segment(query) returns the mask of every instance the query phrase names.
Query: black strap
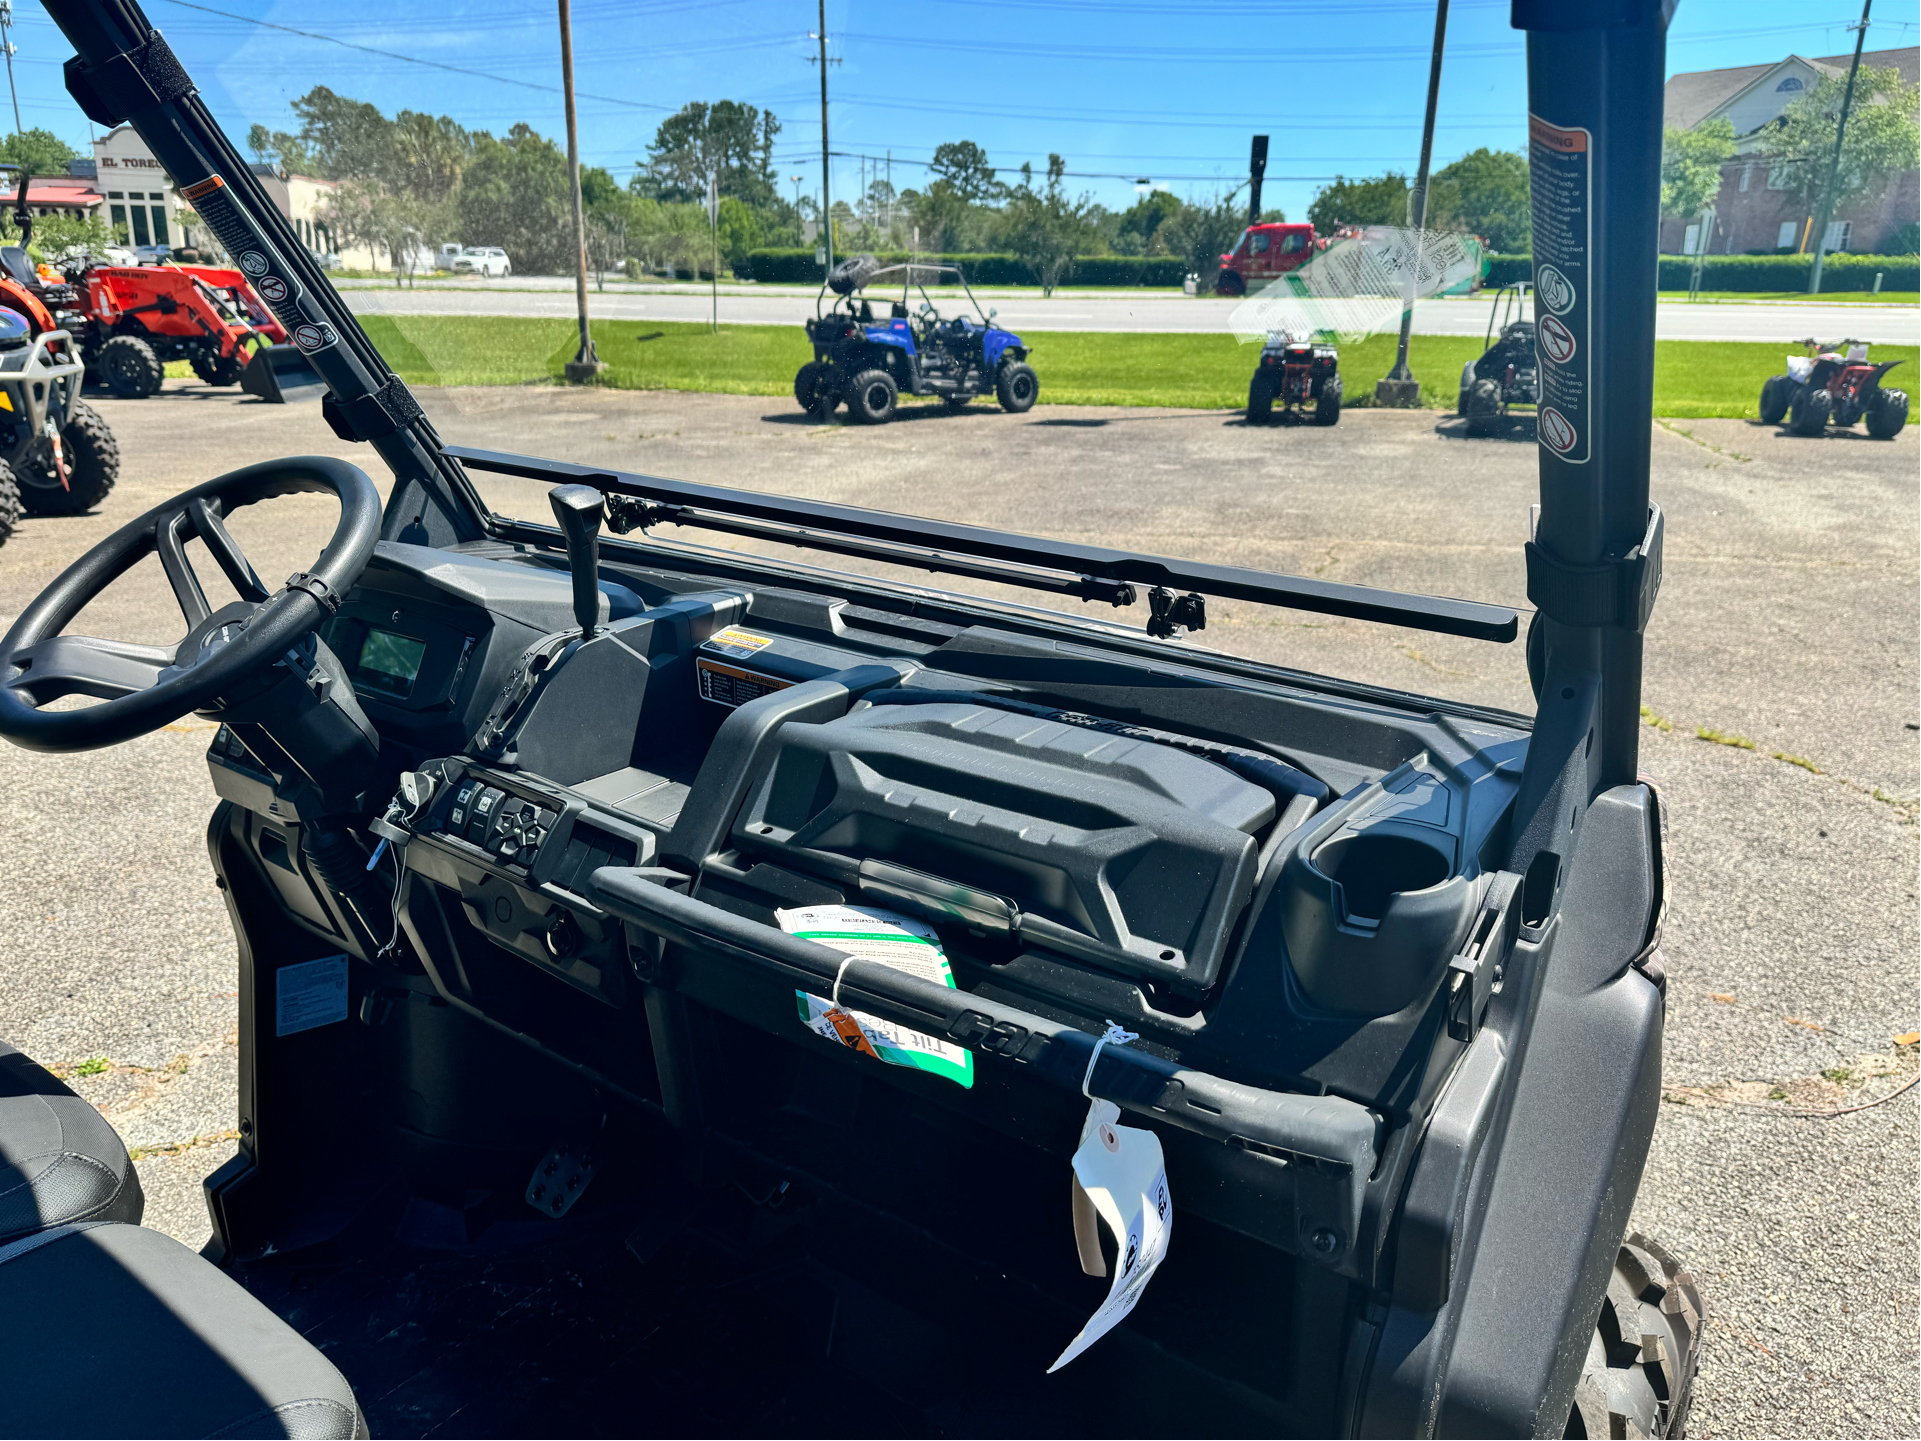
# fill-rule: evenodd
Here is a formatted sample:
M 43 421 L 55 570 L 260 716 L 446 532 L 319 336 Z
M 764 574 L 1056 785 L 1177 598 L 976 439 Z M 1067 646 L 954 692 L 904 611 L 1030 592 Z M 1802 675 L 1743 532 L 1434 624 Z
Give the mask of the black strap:
M 339 438 L 350 443 L 382 438 L 421 418 L 425 413 L 399 376 L 391 376 L 378 390 L 343 404 L 329 391 L 323 396 L 322 411 L 323 417 Z
M 1528 598 L 1540 612 L 1560 624 L 1583 627 L 1619 626 L 1638 634 L 1645 631 L 1661 582 L 1664 523 L 1659 505 L 1650 505 L 1648 528 L 1641 542 L 1622 556 L 1605 558 L 1594 565 L 1569 564 L 1534 539 L 1525 545 Z
M 77 55 L 64 64 L 66 87 L 81 109 L 97 123 L 111 128 L 141 110 L 191 94 L 196 88 L 184 68 L 159 31 L 152 31 L 144 43 L 90 66 Z

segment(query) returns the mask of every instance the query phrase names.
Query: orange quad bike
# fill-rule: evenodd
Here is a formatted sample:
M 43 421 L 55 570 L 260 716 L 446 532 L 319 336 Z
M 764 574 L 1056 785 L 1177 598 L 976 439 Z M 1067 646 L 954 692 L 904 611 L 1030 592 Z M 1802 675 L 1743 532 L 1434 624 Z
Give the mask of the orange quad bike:
M 1891 439 L 1907 425 L 1910 398 L 1904 391 L 1882 386 L 1882 377 L 1900 361 L 1870 364 L 1867 359 L 1868 344 L 1848 339 L 1824 349 L 1811 339 L 1800 342 L 1808 354 L 1788 357 L 1788 373 L 1770 378 L 1762 388 L 1759 405 L 1760 420 L 1767 424 L 1780 424 L 1785 417 L 1791 433 L 1804 436 L 1821 435 L 1830 422 L 1847 428 L 1864 419 L 1867 432 L 1877 439 Z
M 83 368 L 77 341 L 58 322 L 47 301 L 60 302 L 67 287 L 49 283 L 36 270 L 23 247 L 0 248 L 0 543 L 6 539 L 23 515 L 79 514 L 97 507 L 116 483 L 119 467 L 117 444 L 104 419 L 81 399 Z M 32 230 L 29 216 L 23 240 Z

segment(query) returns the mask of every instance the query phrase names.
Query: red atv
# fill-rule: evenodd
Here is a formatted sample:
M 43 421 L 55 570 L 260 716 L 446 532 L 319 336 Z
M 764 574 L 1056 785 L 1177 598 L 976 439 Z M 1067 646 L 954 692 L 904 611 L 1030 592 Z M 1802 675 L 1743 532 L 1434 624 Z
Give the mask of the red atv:
M 1881 377 L 1901 361 L 1869 364 L 1866 343 L 1846 339 L 1826 350 L 1811 339 L 1802 342 L 1809 354 L 1788 357 L 1789 373 L 1770 378 L 1761 389 L 1759 415 L 1763 424 L 1778 424 L 1787 416 L 1790 433 L 1806 436 L 1820 435 L 1829 422 L 1849 427 L 1864 418 L 1869 435 L 1888 440 L 1904 429 L 1909 413 L 1909 396 L 1902 390 L 1882 387 Z

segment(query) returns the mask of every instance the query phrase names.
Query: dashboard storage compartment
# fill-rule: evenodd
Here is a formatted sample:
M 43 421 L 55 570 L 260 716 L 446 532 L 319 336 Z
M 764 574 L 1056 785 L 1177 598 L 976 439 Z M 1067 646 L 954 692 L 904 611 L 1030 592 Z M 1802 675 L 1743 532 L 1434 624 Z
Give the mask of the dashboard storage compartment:
M 985 929 L 1019 934 L 1023 942 L 1198 994 L 1213 984 L 1256 877 L 1257 835 L 1276 818 L 1275 795 L 1213 762 L 1168 746 L 966 702 L 860 708 L 820 724 L 789 723 L 780 729 L 733 825 L 733 841 L 745 851 L 771 852 L 785 865 L 859 890 L 871 899 Z

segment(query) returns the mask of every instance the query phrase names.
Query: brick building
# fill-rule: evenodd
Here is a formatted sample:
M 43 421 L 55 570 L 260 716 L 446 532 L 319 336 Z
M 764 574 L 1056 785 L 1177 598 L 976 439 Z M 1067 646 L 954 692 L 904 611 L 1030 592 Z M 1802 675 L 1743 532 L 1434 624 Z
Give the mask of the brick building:
M 1660 247 L 1663 253 L 1737 254 L 1813 249 L 1809 208 L 1785 189 L 1785 172 L 1757 159 L 1743 159 L 1759 148 L 1765 130 L 1797 96 L 1812 88 L 1824 75 L 1845 78 L 1853 53 L 1812 59 L 1791 55 L 1775 63 L 1674 75 L 1665 86 L 1665 124 L 1691 130 L 1720 117 L 1730 119 L 1736 136 L 1736 159 L 1725 166 L 1711 235 L 1704 237 L 1695 221 L 1670 217 L 1662 221 Z M 1896 177 L 1880 194 L 1864 197 L 1837 211 L 1826 233 L 1829 250 L 1877 251 L 1899 227 L 1915 223 L 1921 211 L 1921 171 L 1909 170 Z M 1862 67 L 1894 68 L 1909 85 L 1921 71 L 1921 47 L 1863 52 Z

